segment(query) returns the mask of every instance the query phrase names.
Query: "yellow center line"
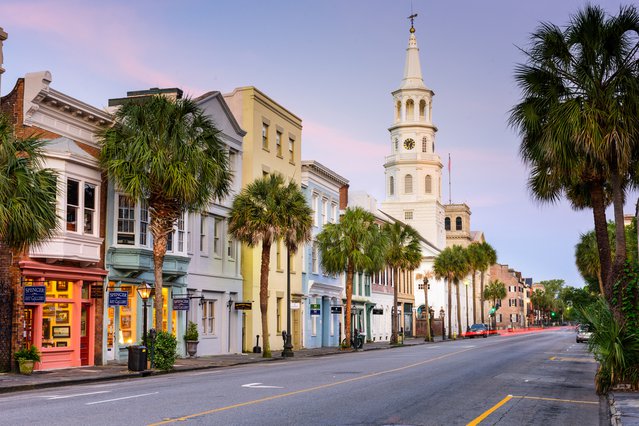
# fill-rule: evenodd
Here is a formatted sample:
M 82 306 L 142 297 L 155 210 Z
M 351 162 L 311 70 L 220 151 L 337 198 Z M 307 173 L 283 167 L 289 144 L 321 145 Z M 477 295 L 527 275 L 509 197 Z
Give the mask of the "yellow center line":
M 548 359 L 550 360 L 554 360 L 558 357 L 555 356 L 553 356 Z
M 512 395 L 508 395 L 499 402 L 488 410 L 486 411 L 469 423 L 468 422 L 467 426 L 475 426 L 477 425 L 492 413 L 507 402 L 513 397 Z
M 348 383 L 362 380 L 382 375 L 396 372 L 426 364 L 475 349 L 476 348 L 468 348 L 463 350 L 457 351 L 434 358 L 405 366 L 352 378 L 313 387 L 285 393 L 245 402 L 213 409 L 176 418 L 171 418 L 158 422 L 149 424 L 149 426 L 157 426 L 187 420 L 193 418 L 228 410 L 245 406 L 257 404 L 264 402 L 300 394 L 328 388 Z
M 597 405 L 600 403 L 597 401 L 585 401 L 575 400 L 561 399 L 544 397 L 522 396 L 512 396 L 515 398 L 525 399 L 540 400 L 550 401 L 557 402 L 576 403 L 581 404 L 590 404 Z

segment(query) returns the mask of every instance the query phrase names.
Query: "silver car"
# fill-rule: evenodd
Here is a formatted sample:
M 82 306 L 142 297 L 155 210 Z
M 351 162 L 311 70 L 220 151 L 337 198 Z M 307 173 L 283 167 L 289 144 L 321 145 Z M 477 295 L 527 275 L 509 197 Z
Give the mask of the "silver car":
M 589 329 L 588 325 L 580 325 L 577 330 L 576 342 L 579 343 L 584 342 L 588 342 L 592 334 L 592 333 Z

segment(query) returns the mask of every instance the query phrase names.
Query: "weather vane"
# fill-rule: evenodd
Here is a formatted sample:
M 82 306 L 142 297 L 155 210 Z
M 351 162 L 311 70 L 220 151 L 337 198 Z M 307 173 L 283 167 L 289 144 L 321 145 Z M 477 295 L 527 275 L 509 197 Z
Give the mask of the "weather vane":
M 406 19 L 410 19 L 411 23 L 411 25 L 410 32 L 413 33 L 415 32 L 414 25 L 413 27 L 414 22 L 414 18 L 415 18 L 419 15 L 416 13 L 412 14 Z

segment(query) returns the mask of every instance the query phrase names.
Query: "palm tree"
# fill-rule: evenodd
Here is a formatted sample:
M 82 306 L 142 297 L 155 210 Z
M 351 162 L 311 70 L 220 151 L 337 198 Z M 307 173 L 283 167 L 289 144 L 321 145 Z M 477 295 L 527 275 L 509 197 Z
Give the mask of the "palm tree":
M 484 299 L 491 300 L 493 304 L 493 308 L 497 309 L 497 302 L 505 298 L 507 294 L 506 289 L 504 283 L 498 280 L 494 280 L 489 283 L 484 290 Z M 496 312 L 494 315 L 496 316 Z M 496 319 L 495 324 L 496 326 Z
M 531 301 L 534 310 L 538 311 L 538 317 L 540 317 L 540 314 L 545 310 L 547 299 L 545 292 L 540 289 L 537 289 L 532 292 L 531 297 Z
M 0 114 L 0 257 L 4 258 L 2 264 L 9 265 L 8 276 L 1 276 L 3 284 L 9 284 L 15 296 L 13 315 L 18 328 L 12 330 L 14 341 L 12 353 L 21 348 L 23 344 L 23 319 L 24 311 L 22 299 L 23 287 L 20 277 L 19 261 L 28 251 L 29 247 L 37 246 L 52 237 L 57 231 L 56 199 L 57 193 L 55 171 L 43 168 L 43 148 L 46 142 L 35 136 L 24 138 L 16 138 L 9 117 Z M 0 370 L 9 370 L 11 365 L 0 365 Z M 11 347 L 11 342 L 0 342 L 3 346 Z
M 594 232 L 591 231 L 580 235 L 580 240 L 575 247 L 575 257 L 576 265 L 581 275 L 585 281 L 590 282 L 595 279 L 598 284 L 600 293 L 603 297 L 605 293 L 601 274 L 601 270 L 597 248 L 596 236 Z
M 469 272 L 469 267 L 465 251 L 461 246 L 455 245 L 454 246 L 445 248 L 435 259 L 433 269 L 435 276 L 439 279 L 446 279 L 448 286 L 448 332 L 449 338 L 452 338 L 452 321 L 451 317 L 452 297 L 452 284 L 454 283 L 457 288 L 456 296 L 458 335 L 462 334 L 461 325 L 461 312 L 459 308 L 460 300 L 458 284 Z
M 393 273 L 394 283 L 394 298 L 392 322 L 392 331 L 390 344 L 397 344 L 398 340 L 399 324 L 399 319 L 397 314 L 398 298 L 398 291 L 400 272 L 411 271 L 419 267 L 422 258 L 419 233 L 409 225 L 398 222 L 384 225 L 383 231 L 388 242 L 386 256 L 386 263 L 391 269 Z
M 480 283 L 481 321 L 483 324 L 485 321 L 484 307 L 485 303 L 484 292 L 484 287 L 485 273 L 491 266 L 497 262 L 497 253 L 495 249 L 489 244 L 485 242 L 480 243 L 483 252 L 483 256 L 481 258 L 482 262 L 479 266 L 479 271 L 481 272 Z
M 483 268 L 486 261 L 486 254 L 480 242 L 473 242 L 466 249 L 466 253 L 470 271 L 472 278 L 472 289 L 473 323 L 477 323 L 476 310 L 476 273 Z
M 100 133 L 102 148 L 100 156 L 101 165 L 120 190 L 138 202 L 147 201 L 151 216 L 150 229 L 153 239 L 153 254 L 155 285 L 155 328 L 162 331 L 163 317 L 162 287 L 163 283 L 162 270 L 168 238 L 176 222 L 183 213 L 200 210 L 215 199 L 223 199 L 229 192 L 232 179 L 225 147 L 213 123 L 191 99 L 172 100 L 164 96 L 150 96 L 131 100 L 120 107 L 114 117 L 114 124 Z
M 351 310 L 353 283 L 354 274 L 358 273 L 379 271 L 383 266 L 385 258 L 387 241 L 385 237 L 375 222 L 375 217 L 371 213 L 359 207 L 347 209 L 344 215 L 340 218 L 340 222 L 326 224 L 317 236 L 317 241 L 323 270 L 330 274 L 337 274 L 346 272 L 346 286 L 345 291 L 346 295 L 345 316 L 345 339 L 347 346 L 350 346 L 351 336 Z
M 565 194 L 576 209 L 584 207 L 582 200 L 575 199 L 575 188 L 578 193 L 588 192 L 589 198 L 588 206 L 592 207 L 603 282 L 607 300 L 612 301 L 612 285 L 625 260 L 625 236 L 623 226 L 623 200 L 631 169 L 637 158 L 637 124 L 636 116 L 639 88 L 636 66 L 638 43 L 636 35 L 639 24 L 639 14 L 634 6 L 620 8 L 618 16 L 607 17 L 602 7 L 588 5 L 574 16 L 565 30 L 548 23 L 543 24 L 532 36 L 532 46 L 527 53 L 527 63 L 516 68 L 515 77 L 523 92 L 523 100 L 511 110 L 510 123 L 523 135 L 520 150 L 523 159 L 531 168 L 529 186 L 536 198 L 542 201 L 553 202 Z M 610 186 L 616 227 L 616 253 L 614 263 L 610 263 L 610 245 L 606 228 L 605 205 L 605 186 Z
M 234 200 L 229 222 L 229 233 L 235 238 L 251 247 L 261 244 L 260 293 L 260 308 L 263 343 L 263 357 L 271 358 L 268 324 L 268 296 L 269 274 L 271 247 L 274 242 L 281 238 L 291 253 L 295 252 L 299 244 L 310 240 L 310 234 L 312 223 L 312 210 L 307 204 L 304 196 L 295 182 L 291 181 L 287 183 L 281 174 L 275 173 L 254 181 L 244 188 Z

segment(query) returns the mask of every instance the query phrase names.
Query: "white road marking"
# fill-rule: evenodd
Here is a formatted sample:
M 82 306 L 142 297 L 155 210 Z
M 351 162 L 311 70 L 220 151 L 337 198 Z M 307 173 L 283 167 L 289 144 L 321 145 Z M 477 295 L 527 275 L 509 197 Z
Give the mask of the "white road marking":
M 262 385 L 262 383 L 252 383 L 248 384 L 242 385 L 242 387 L 251 388 L 276 388 L 280 389 L 283 387 L 275 386 Z
M 40 396 L 38 397 L 45 398 L 51 400 L 64 399 L 82 396 L 107 393 L 112 392 L 110 391 L 94 391 L 96 392 L 91 392 L 75 394 L 67 395 L 52 395 Z
M 194 373 L 188 374 L 191 376 L 196 376 L 214 374 L 220 374 L 224 371 L 220 371 L 219 370 L 215 371 L 209 371 Z
M 150 393 L 135 395 L 124 397 L 111 399 L 107 400 L 97 401 L 86 403 L 84 404 L 87 405 L 91 405 L 104 403 L 117 401 L 122 400 L 135 398 L 152 395 L 160 393 L 158 392 L 152 392 L 154 393 Z

